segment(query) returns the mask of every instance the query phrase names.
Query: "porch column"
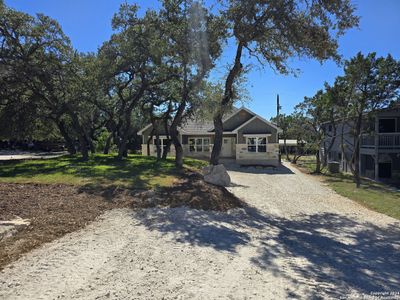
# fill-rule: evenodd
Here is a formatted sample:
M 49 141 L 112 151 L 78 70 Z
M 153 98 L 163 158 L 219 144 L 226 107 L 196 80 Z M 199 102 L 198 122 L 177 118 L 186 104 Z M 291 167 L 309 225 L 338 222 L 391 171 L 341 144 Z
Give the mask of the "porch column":
M 375 116 L 375 123 L 374 146 L 374 158 L 375 180 L 379 181 L 379 121 L 377 116 Z

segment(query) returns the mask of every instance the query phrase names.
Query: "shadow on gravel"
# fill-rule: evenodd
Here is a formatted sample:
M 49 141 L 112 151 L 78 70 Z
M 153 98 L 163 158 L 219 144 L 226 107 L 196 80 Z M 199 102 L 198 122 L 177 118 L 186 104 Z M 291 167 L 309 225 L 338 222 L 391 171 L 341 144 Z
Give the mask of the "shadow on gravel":
M 295 286 L 304 285 L 311 288 L 309 298 L 322 298 L 320 294 L 316 294 L 317 290 L 335 297 L 344 296 L 349 288 L 364 293 L 387 291 L 398 291 L 400 279 L 400 224 L 378 227 L 371 223 L 360 223 L 345 216 L 331 213 L 325 213 L 299 216 L 295 219 L 287 219 L 261 213 L 255 208 L 248 207 L 243 209 L 224 213 L 207 212 L 182 208 L 172 209 L 155 209 L 145 210 L 135 215 L 151 230 L 157 230 L 165 234 L 172 234 L 176 241 L 202 247 L 212 247 L 217 250 L 236 254 L 238 246 L 257 247 L 258 256 L 250 258 L 251 262 L 261 269 L 271 272 L 278 277 L 284 277 L 292 281 Z M 288 268 L 283 268 L 275 263 L 277 258 L 284 259 Z M 288 289 L 288 297 L 296 297 L 295 291 Z

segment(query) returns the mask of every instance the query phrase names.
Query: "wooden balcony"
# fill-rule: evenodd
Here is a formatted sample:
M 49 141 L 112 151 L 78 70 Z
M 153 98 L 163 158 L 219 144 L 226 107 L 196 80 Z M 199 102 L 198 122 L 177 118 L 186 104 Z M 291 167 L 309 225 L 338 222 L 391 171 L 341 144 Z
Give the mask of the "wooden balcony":
M 363 135 L 361 139 L 361 147 L 364 148 L 374 148 L 377 146 L 381 149 L 395 149 L 399 148 L 400 150 L 400 133 L 380 133 L 382 134 L 378 134 L 378 138 L 376 140 L 374 135 Z

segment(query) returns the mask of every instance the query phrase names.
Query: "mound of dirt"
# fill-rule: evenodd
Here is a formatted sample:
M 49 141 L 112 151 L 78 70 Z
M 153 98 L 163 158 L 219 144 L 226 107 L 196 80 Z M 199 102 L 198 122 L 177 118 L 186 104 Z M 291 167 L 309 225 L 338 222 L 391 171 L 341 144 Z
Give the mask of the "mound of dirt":
M 149 206 L 159 205 L 172 207 L 187 206 L 194 209 L 209 210 L 222 211 L 245 206 L 244 202 L 222 187 L 216 186 L 208 183 L 203 180 L 202 176 L 196 173 L 192 173 L 185 176 L 187 177 L 174 185 L 174 186 L 162 189 L 156 194 L 159 201 L 149 202 L 142 202 L 145 204 L 149 204 Z

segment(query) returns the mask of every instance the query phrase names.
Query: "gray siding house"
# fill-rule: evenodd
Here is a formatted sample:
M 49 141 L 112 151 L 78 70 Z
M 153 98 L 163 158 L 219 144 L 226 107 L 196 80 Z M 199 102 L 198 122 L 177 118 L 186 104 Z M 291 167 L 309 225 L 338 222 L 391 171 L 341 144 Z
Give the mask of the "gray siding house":
M 387 180 L 400 183 L 400 107 L 383 109 L 377 112 L 372 120 L 365 120 L 365 128 L 361 139 L 360 148 L 360 173 L 362 176 L 377 180 Z M 347 163 L 344 157 L 345 153 L 350 158 L 350 149 L 354 146 L 351 130 L 349 124 L 337 124 L 336 138 L 332 148 L 328 153 L 328 160 L 340 162 L 342 172 L 350 172 L 350 167 Z M 324 143 L 329 143 L 333 137 L 332 125 L 326 123 L 325 130 L 329 138 Z M 342 138 L 341 137 L 343 131 L 344 150 L 349 152 L 343 153 L 341 145 Z
M 281 130 L 274 124 L 268 121 L 246 108 L 234 108 L 231 113 L 226 116 L 223 121 L 224 130 L 221 154 L 221 158 L 235 159 L 238 164 L 245 165 L 266 165 L 279 166 L 279 149 L 278 134 Z M 183 124 L 179 129 L 179 137 L 184 150 L 184 156 L 202 158 L 209 158 L 211 154 L 214 138 L 214 128 L 212 120 L 198 120 L 194 117 Z M 156 138 L 151 136 L 152 129 L 152 125 L 149 124 L 137 133 L 142 136 L 142 155 L 156 155 Z M 167 137 L 166 133 L 160 128 L 160 143 L 163 148 L 166 145 Z M 171 155 L 173 155 L 175 150 L 171 144 Z M 147 143 L 149 142 L 150 153 L 148 153 Z

